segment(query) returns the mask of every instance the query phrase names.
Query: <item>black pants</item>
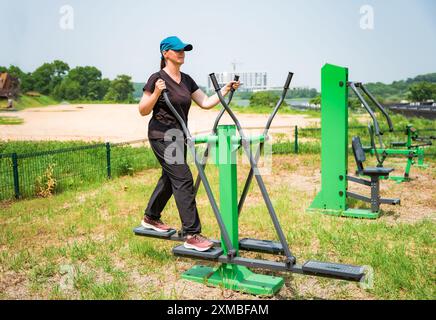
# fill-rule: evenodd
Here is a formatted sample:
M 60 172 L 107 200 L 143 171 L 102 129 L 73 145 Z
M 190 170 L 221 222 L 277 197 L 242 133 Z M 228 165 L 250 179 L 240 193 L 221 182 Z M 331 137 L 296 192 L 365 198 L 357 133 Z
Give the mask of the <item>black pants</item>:
M 179 149 L 175 151 L 175 143 L 170 141 L 156 140 L 150 140 L 151 147 L 162 167 L 162 174 L 155 189 L 152 194 L 148 205 L 144 214 L 153 219 L 160 219 L 162 211 L 173 194 L 174 196 L 182 223 L 182 232 L 190 234 L 201 233 L 201 225 L 196 204 L 193 179 L 192 174 L 186 160 L 186 148 L 183 143 L 176 145 Z M 166 155 L 173 154 L 173 151 L 182 152 L 183 161 L 178 161 L 182 163 L 173 163 L 166 161 Z

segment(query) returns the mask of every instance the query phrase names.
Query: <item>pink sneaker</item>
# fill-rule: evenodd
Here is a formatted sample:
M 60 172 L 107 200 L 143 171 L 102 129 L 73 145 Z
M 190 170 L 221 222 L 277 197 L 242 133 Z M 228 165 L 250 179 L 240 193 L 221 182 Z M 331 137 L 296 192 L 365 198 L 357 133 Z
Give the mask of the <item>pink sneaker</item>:
M 172 229 L 171 227 L 163 223 L 160 219 L 158 220 L 154 220 L 150 218 L 147 216 L 146 215 L 142 221 L 141 220 L 141 225 L 145 228 L 154 230 L 158 232 L 163 232 L 161 233 L 167 232 Z
M 188 235 L 185 242 L 184 243 L 184 247 L 188 249 L 193 249 L 199 251 L 206 251 L 213 247 L 213 242 L 210 241 L 206 238 L 199 234 L 196 234 L 192 235 Z

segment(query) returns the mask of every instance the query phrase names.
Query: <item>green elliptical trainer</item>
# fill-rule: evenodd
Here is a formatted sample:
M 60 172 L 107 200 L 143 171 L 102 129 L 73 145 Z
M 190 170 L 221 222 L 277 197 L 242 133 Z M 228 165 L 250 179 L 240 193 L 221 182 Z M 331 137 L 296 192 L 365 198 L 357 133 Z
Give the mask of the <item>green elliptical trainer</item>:
M 286 272 L 354 281 L 366 281 L 365 268 L 361 266 L 357 266 L 308 260 L 302 264 L 297 264 L 297 258 L 292 254 L 261 175 L 258 170 L 257 163 L 261 147 L 266 140 L 269 127 L 285 97 L 291 81 L 293 73 L 289 73 L 280 100 L 272 112 L 268 120 L 263 134 L 256 136 L 246 136 L 237 118 L 222 96 L 218 82 L 214 74 L 210 74 L 212 83 L 224 109 L 230 116 L 234 124 L 218 126 L 219 118 L 215 123 L 212 134 L 205 136 L 192 136 L 184 121 L 171 102 L 168 92 L 164 91 L 163 96 L 168 107 L 180 123 L 184 133 L 187 147 L 191 153 L 201 181 L 204 187 L 221 234 L 221 241 L 213 240 L 214 247 L 204 252 L 188 249 L 181 245 L 174 247 L 172 251 L 174 256 L 211 261 L 220 264 L 215 267 L 197 265 L 182 274 L 182 278 L 212 286 L 220 286 L 230 289 L 258 295 L 274 295 L 284 284 L 283 278 L 275 276 L 255 273 L 248 268 L 256 268 L 277 272 Z M 279 241 L 264 240 L 247 238 L 239 239 L 239 228 L 238 223 L 240 210 L 252 179 L 256 181 L 258 185 Z M 195 145 L 207 143 L 207 155 L 214 158 L 219 172 L 219 180 L 220 204 L 219 207 L 205 173 L 205 163 L 200 163 L 196 155 Z M 241 196 L 238 203 L 236 155 L 241 147 L 249 160 L 251 170 L 248 176 Z M 141 227 L 137 227 L 133 230 L 136 235 L 175 241 L 185 241 L 183 233 L 172 229 L 166 232 L 159 232 Z M 255 259 L 242 256 L 244 251 L 249 251 L 282 256 L 282 260 Z M 255 155 L 251 153 L 250 144 L 260 144 Z

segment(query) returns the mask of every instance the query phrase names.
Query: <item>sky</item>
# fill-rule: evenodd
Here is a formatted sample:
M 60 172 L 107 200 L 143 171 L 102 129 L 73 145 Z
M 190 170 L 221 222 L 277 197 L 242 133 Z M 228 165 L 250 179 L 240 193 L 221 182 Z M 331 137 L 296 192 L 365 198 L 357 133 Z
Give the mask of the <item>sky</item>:
M 206 86 L 208 73 L 232 71 L 232 62 L 238 62 L 236 71 L 264 71 L 268 73 L 268 81 L 270 86 L 281 86 L 285 80 L 288 70 L 295 73 L 293 85 L 320 88 L 320 70 L 323 64 L 330 63 L 349 67 L 350 80 L 366 82 L 380 81 L 388 83 L 425 73 L 436 72 L 436 1 L 432 0 L 258 0 L 221 1 L 181 0 L 122 0 L 37 0 L 0 0 L 2 23 L 2 43 L 0 51 L 0 66 L 18 65 L 25 72 L 30 72 L 45 62 L 50 62 L 56 59 L 67 62 L 71 67 L 89 65 L 98 67 L 105 77 L 112 79 L 119 74 L 129 74 L 135 82 L 145 82 L 151 74 L 159 70 L 160 55 L 159 48 L 160 41 L 167 36 L 177 35 L 185 42 L 193 44 L 194 50 L 187 53 L 182 71 L 191 75 L 198 84 Z

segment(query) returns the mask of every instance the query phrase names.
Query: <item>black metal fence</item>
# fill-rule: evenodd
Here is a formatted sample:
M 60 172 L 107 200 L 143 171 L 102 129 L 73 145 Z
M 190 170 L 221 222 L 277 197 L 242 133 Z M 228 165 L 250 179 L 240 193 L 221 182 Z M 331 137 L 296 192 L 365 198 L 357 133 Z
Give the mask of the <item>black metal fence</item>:
M 5 154 L 0 154 L 0 200 L 38 196 L 45 196 L 52 193 L 56 193 L 88 183 L 124 175 L 128 175 L 139 170 L 158 166 L 157 160 L 151 150 L 146 146 L 147 140 L 139 140 L 123 143 L 104 143 L 39 152 L 20 154 L 15 153 Z
M 45 196 L 71 189 L 94 182 L 120 176 L 132 174 L 137 171 L 149 168 L 157 168 L 159 165 L 152 151 L 148 146 L 148 139 L 120 143 L 104 143 L 74 147 L 48 151 L 17 154 L 19 153 L 0 154 L 0 200 L 38 196 Z M 314 154 L 319 154 L 321 150 L 321 128 L 300 128 L 296 126 L 273 127 L 288 132 L 286 140 L 280 139 L 272 145 L 272 153 L 277 154 L 305 153 Z M 349 135 L 368 136 L 366 126 L 349 126 Z M 396 130 L 393 135 L 400 141 L 407 140 L 403 130 Z M 425 156 L 436 157 L 436 145 L 426 150 Z M 435 128 L 419 129 L 419 132 L 428 132 L 435 131 Z M 250 129 L 264 129 L 262 128 L 246 128 Z

